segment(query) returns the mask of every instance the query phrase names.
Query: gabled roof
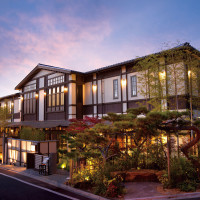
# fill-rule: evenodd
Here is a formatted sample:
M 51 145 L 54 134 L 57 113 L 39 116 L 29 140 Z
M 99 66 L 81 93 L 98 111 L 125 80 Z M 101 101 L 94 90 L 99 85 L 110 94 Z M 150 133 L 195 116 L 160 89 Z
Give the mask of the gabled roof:
M 13 93 L 15 94 L 11 94 L 6 96 L 0 97 L 0 100 L 8 99 L 18 97 L 20 97 L 20 93 Z
M 41 70 L 45 70 L 57 72 L 66 73 L 71 73 L 71 70 L 64 68 L 56 67 L 48 65 L 41 64 L 39 63 L 24 79 L 14 88 L 17 90 L 21 89 L 24 84 L 25 84 L 31 79 Z
M 163 54 L 168 52 L 166 51 L 178 50 L 189 49 L 199 54 L 200 54 L 200 52 L 192 46 L 191 47 L 190 43 L 186 42 L 184 43 L 183 43 L 172 48 L 165 50 L 152 54 L 146 55 L 147 56 L 137 57 L 137 58 L 122 62 L 107 66 L 93 70 L 86 72 L 84 73 L 86 74 L 95 73 L 100 71 L 109 70 L 113 68 L 118 68 L 116 67 L 122 66 L 128 64 L 130 64 L 139 60 L 147 57 L 153 55 L 158 55 Z

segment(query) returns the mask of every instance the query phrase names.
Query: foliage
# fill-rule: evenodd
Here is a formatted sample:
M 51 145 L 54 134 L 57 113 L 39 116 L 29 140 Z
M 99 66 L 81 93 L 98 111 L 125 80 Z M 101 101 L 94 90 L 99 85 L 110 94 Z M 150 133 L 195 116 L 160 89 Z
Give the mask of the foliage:
M 0 107 L 0 126 L 1 128 L 5 128 L 9 123 L 8 120 L 11 119 L 11 115 L 12 117 L 10 110 L 10 108 L 8 106 L 3 106 L 5 107 Z M 7 100 L 5 100 L 5 105 L 7 104 Z
M 28 140 L 39 141 L 44 141 L 45 139 L 45 132 L 40 130 L 41 129 L 37 129 L 29 127 L 23 127 L 20 133 L 20 139 Z
M 59 160 L 59 162 L 57 166 L 58 169 L 64 169 L 68 171 L 69 171 L 69 159 L 66 157 L 61 157 Z
M 190 161 L 189 161 L 182 157 L 178 158 L 176 158 L 176 157 L 171 160 L 171 181 L 170 183 L 167 177 L 167 173 L 166 175 L 165 173 L 161 179 L 161 181 L 164 186 L 164 187 L 179 188 L 183 191 L 195 191 L 197 187 L 198 178 L 198 174 L 196 169 L 193 166 Z
M 123 194 L 123 189 L 124 187 L 122 183 L 123 179 L 121 176 L 122 175 L 117 175 L 117 176 L 113 178 L 114 179 L 108 181 L 107 191 L 106 192 L 106 196 L 114 198 L 112 197 L 116 197 Z

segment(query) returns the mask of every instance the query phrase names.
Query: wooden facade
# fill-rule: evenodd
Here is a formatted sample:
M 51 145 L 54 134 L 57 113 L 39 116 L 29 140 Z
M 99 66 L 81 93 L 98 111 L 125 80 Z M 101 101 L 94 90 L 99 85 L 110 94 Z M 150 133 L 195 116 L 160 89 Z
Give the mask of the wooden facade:
M 7 99 L 11 100 L 13 106 L 11 122 L 43 122 L 68 121 L 69 119 L 76 118 L 80 119 L 86 116 L 101 117 L 109 112 L 122 113 L 126 113 L 127 108 L 135 108 L 145 104 L 146 99 L 141 93 L 138 78 L 140 72 L 136 69 L 135 65 L 138 59 L 134 59 L 106 67 L 83 73 L 63 68 L 60 68 L 47 65 L 39 64 L 17 85 L 15 89 L 19 90 L 19 93 L 0 98 L 1 106 L 5 106 L 3 102 Z M 177 97 L 178 110 L 190 109 L 189 99 L 190 95 L 188 91 L 188 78 L 187 73 L 188 67 L 184 62 L 184 60 L 177 60 L 183 66 L 184 82 L 183 80 L 184 91 L 175 96 L 169 93 L 167 106 L 169 110 L 176 110 L 177 106 L 174 102 Z M 187 43 L 174 49 L 181 50 L 187 48 L 187 51 L 198 54 L 200 59 L 200 53 L 194 48 Z M 117 96 L 113 97 L 114 81 L 117 92 Z M 170 64 L 165 57 L 165 66 L 166 70 Z M 198 98 L 200 94 L 200 84 L 196 92 Z M 199 117 L 199 107 L 192 106 L 197 112 Z M 133 92 L 133 88 L 135 88 L 134 95 Z

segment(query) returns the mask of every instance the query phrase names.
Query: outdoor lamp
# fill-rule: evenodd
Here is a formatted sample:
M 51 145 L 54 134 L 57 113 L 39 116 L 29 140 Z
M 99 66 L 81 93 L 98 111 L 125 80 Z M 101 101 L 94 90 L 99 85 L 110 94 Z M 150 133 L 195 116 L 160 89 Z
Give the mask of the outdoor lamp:
M 97 85 L 94 85 L 92 86 L 93 88 L 94 93 L 97 89 Z
M 64 92 L 68 92 L 68 87 L 64 87 Z
M 126 79 L 122 79 L 121 82 L 122 86 L 126 86 Z

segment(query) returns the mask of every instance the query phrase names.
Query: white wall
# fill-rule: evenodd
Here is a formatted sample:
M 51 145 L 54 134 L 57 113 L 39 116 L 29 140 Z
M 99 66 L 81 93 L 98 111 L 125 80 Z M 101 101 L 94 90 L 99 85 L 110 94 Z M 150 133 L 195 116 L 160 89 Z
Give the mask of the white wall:
M 25 86 L 30 85 L 36 83 L 36 80 L 31 80 L 33 81 L 29 81 L 29 82 L 25 84 Z
M 76 106 L 70 105 L 72 104 L 76 104 L 76 83 L 69 83 L 68 93 L 69 101 L 69 112 L 68 110 L 69 115 L 69 119 L 74 118 L 76 118 Z M 69 80 L 77 81 L 76 80 L 76 74 L 73 74 L 69 75 Z
M 64 73 L 54 73 L 50 75 L 49 74 L 48 79 L 49 79 L 60 76 L 64 75 Z
M 40 90 L 39 93 L 39 121 L 44 121 L 44 90 Z
M 143 92 L 140 91 L 143 90 L 145 92 L 146 91 L 145 88 L 141 82 L 142 80 L 141 81 L 142 77 L 142 74 L 139 72 L 135 72 L 127 74 L 127 78 L 128 92 L 128 100 L 135 100 L 144 99 L 145 97 Z M 133 76 L 136 75 L 137 79 L 137 96 L 132 97 L 131 94 L 131 76 Z
M 109 78 L 105 79 L 104 78 L 104 83 L 101 84 L 104 84 L 104 95 L 103 100 L 104 98 L 104 103 L 116 102 L 121 101 L 121 83 L 120 76 L 116 76 L 114 77 Z M 118 79 L 118 98 L 116 99 L 113 98 L 113 81 L 114 79 Z
M 52 72 L 53 71 L 46 70 L 42 70 L 40 71 L 33 77 L 36 78 L 47 75 L 47 74 L 51 74 Z
M 14 113 L 19 113 L 20 111 L 20 105 L 18 105 L 22 102 L 21 101 L 20 99 L 15 99 L 14 102 Z
M 85 83 L 84 86 L 84 92 L 83 90 L 84 94 L 84 101 L 83 99 L 84 105 L 88 105 L 92 104 L 92 82 L 87 82 L 89 83 Z

